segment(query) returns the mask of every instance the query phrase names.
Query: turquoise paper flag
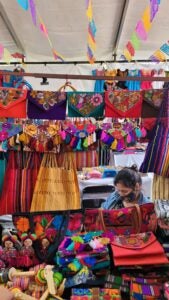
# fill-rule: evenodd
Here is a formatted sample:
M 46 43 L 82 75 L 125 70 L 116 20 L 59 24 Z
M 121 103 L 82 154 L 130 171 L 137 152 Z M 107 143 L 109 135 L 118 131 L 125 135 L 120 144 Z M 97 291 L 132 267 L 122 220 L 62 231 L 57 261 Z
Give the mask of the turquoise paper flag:
M 17 0 L 18 4 L 25 10 L 28 10 L 29 6 L 28 4 L 28 0 Z
M 160 48 L 161 51 L 165 53 L 165 54 L 169 56 L 169 44 L 165 43 L 166 44 L 163 44 Z

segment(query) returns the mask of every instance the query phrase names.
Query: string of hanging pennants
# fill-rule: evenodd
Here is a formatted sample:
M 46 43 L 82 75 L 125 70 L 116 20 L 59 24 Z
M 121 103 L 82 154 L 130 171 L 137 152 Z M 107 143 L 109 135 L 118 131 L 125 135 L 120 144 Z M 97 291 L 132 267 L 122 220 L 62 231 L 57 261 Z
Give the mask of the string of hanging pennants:
M 160 2 L 160 0 L 150 0 L 150 2 L 148 6 L 145 9 L 141 18 L 137 23 L 134 31 L 132 34 L 131 38 L 127 43 L 123 52 L 123 55 L 122 55 L 126 60 L 131 61 L 135 55 L 135 52 L 140 49 L 141 43 L 142 41 L 146 41 L 148 37 L 148 33 L 150 30 L 152 26 L 153 21 L 155 17 L 159 10 Z
M 159 62 L 167 60 L 167 56 L 169 56 L 169 41 L 168 41 L 165 43 L 157 50 L 151 55 L 149 59 L 153 61 L 158 63 Z
M 87 54 L 88 60 L 91 64 L 95 62 L 96 59 L 95 58 L 94 53 L 96 49 L 96 42 L 95 38 L 97 29 L 96 28 L 95 22 L 93 18 L 92 1 L 93 0 L 86 0 L 86 13 L 88 20 L 88 29 L 87 46 Z
M 158 13 L 161 0 L 149 0 L 149 5 L 145 9 L 141 18 L 137 23 L 135 29 L 126 45 L 121 57 L 129 61 L 131 61 L 135 55 L 136 51 L 140 49 L 142 42 L 147 40 L 149 32 L 152 26 L 154 19 Z M 25 11 L 29 10 L 31 15 L 33 24 L 38 27 L 41 32 L 47 39 L 53 55 L 54 59 L 57 60 L 64 61 L 63 56 L 56 51 L 51 40 L 46 26 L 40 14 L 36 5 L 35 0 L 17 0 L 17 2 Z M 87 56 L 89 63 L 93 64 L 96 60 L 95 56 L 96 46 L 96 34 L 97 30 L 93 15 L 92 0 L 85 0 L 86 4 L 86 14 L 88 21 L 87 44 Z M 148 58 L 155 62 L 165 61 L 169 55 L 169 41 L 165 43 Z M 11 54 L 7 48 L 0 44 L 0 60 L 3 59 L 6 63 L 10 63 L 12 57 L 23 59 L 25 55 L 18 53 Z
M 38 10 L 34 0 L 17 0 L 18 4 L 25 10 L 30 10 L 31 15 L 32 17 L 32 21 L 35 26 L 37 26 L 37 23 L 39 23 L 39 28 L 40 30 L 47 39 L 49 44 L 52 51 L 53 56 L 55 60 L 59 60 L 64 61 L 64 60 L 63 56 L 56 51 L 49 36 L 49 34 L 45 24 Z

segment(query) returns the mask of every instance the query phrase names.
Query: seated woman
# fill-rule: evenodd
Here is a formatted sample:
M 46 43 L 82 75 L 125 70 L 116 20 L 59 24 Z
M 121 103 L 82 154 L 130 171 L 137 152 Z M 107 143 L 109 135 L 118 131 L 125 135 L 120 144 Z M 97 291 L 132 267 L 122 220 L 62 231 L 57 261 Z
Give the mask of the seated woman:
M 142 180 L 140 175 L 138 172 L 137 168 L 134 164 L 132 167 L 128 168 L 127 167 L 119 171 L 116 176 L 114 180 L 114 184 L 116 189 L 107 199 L 102 205 L 103 210 L 104 209 L 117 209 L 125 207 L 133 206 L 133 204 L 142 204 L 152 202 L 147 198 L 145 197 L 141 191 L 142 184 Z

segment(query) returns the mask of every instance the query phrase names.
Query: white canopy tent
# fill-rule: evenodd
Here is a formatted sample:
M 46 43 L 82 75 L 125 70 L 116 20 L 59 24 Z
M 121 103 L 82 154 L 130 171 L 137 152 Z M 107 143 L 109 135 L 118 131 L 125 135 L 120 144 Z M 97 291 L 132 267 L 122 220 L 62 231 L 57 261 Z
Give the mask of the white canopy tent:
M 91 74 L 91 70 L 100 65 L 78 64 L 81 62 L 87 63 L 87 31 L 88 22 L 86 14 L 85 0 L 35 0 L 37 10 L 42 18 L 48 30 L 49 36 L 54 48 L 64 57 L 66 63 L 62 63 L 55 65 L 44 65 L 45 62 L 54 62 L 52 52 L 47 39 L 43 36 L 38 27 L 33 24 L 31 17 L 30 11 L 25 11 L 18 5 L 17 0 L 0 0 L 0 43 L 12 53 L 19 52 L 25 54 L 25 62 L 41 62 L 41 65 L 24 65 L 25 70 L 33 72 L 82 74 Z M 136 0 L 92 0 L 93 10 L 93 15 L 97 29 L 96 36 L 96 42 L 97 48 L 95 54 L 96 61 L 101 62 L 110 61 L 112 66 L 114 59 L 113 53 L 117 55 L 117 60 L 119 60 L 126 44 L 134 30 L 137 22 L 141 17 L 146 7 L 149 3 L 149 0 L 144 0 L 140 1 Z M 168 31 L 169 25 L 169 18 L 168 14 L 169 4 L 168 0 L 161 0 L 159 11 L 154 19 L 152 27 L 148 34 L 148 40 L 142 42 L 140 50 L 136 51 L 135 60 L 148 60 L 155 50 L 160 48 L 160 46 L 168 40 L 169 35 Z M 78 83 L 78 89 L 92 88 L 93 82 Z M 56 80 L 51 80 L 49 88 L 56 89 Z M 36 82 L 36 88 L 40 80 L 30 79 L 34 83 Z M 9 69 L 9 66 L 2 66 L 1 69 Z M 58 85 L 63 84 L 61 80 Z

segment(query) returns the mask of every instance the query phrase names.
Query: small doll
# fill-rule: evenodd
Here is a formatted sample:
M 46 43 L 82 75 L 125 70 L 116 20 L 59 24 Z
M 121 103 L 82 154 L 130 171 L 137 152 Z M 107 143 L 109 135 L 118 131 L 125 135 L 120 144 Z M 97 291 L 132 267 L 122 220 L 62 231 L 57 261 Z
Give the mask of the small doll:
M 57 233 L 55 229 L 53 228 L 47 228 L 44 234 L 40 237 L 39 242 L 40 240 L 40 255 L 42 260 L 45 259 L 45 258 L 48 253 L 50 245 L 54 242 L 55 237 Z
M 50 244 L 49 238 L 48 240 L 47 236 L 43 236 L 41 239 L 41 254 L 45 257 L 48 251 L 48 248 Z
M 3 247 L 1 257 L 7 267 L 17 267 L 17 259 L 16 259 L 18 255 L 18 251 L 17 251 L 16 247 L 15 247 L 18 240 L 17 236 L 15 235 L 7 235 L 9 234 L 2 236 L 2 243 Z
M 19 253 L 20 256 L 19 261 L 19 265 L 23 267 L 30 267 L 36 264 L 37 263 L 35 255 L 35 252 L 33 247 L 33 243 L 36 239 L 36 235 L 35 234 L 31 234 L 23 233 L 21 236 L 21 240 L 23 244 L 23 245 Z

